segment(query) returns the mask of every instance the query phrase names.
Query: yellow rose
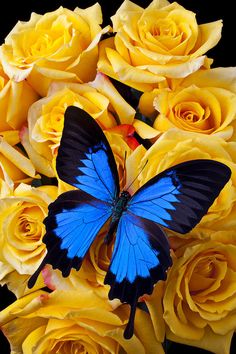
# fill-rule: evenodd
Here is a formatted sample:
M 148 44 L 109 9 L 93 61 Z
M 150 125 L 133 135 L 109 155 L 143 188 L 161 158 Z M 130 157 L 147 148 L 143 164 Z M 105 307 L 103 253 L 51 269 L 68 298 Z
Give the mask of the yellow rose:
M 12 195 L 1 198 L 0 209 L 0 260 L 4 270 L 1 267 L 1 284 L 8 283 L 12 291 L 19 293 L 25 290 L 27 283 L 19 285 L 20 275 L 28 274 L 32 274 L 39 265 L 45 255 L 45 244 L 42 243 L 42 238 L 45 232 L 45 227 L 42 220 L 47 216 L 48 208 L 48 204 L 52 202 L 56 197 L 57 191 L 57 187 L 53 186 L 44 186 L 35 188 L 25 184 L 21 184 L 10 194 Z M 12 282 L 5 276 L 14 271 L 18 272 L 18 285 L 14 278 Z M 13 283 L 17 286 L 14 290 Z M 5 270 L 7 266 L 8 271 Z
M 137 308 L 134 336 L 128 341 L 123 338 L 124 325 L 127 321 L 127 306 L 125 305 L 114 310 L 111 305 L 90 288 L 79 288 L 79 292 L 78 290 L 55 291 L 50 294 L 40 291 L 32 293 L 18 300 L 0 313 L 0 325 L 3 332 L 10 342 L 12 352 L 21 353 L 32 353 L 37 354 L 58 352 L 65 353 L 73 353 L 77 352 L 113 354 L 117 354 L 120 348 L 123 353 L 138 354 L 164 354 L 161 344 L 156 339 L 150 319 L 147 313 Z
M 28 181 L 34 177 L 37 177 L 35 169 L 32 163 L 20 150 L 16 145 L 20 142 L 19 133 L 18 131 L 7 131 L 0 133 L 0 178 L 5 179 L 7 175 L 13 182 L 18 183 L 22 181 Z
M 26 121 L 28 109 L 32 103 L 38 99 L 38 95 L 25 80 L 21 82 L 15 82 L 12 80 L 10 80 L 4 72 L 0 62 L 0 110 L 1 114 L 0 127 L 0 132 L 15 129 L 20 129 L 24 122 Z
M 125 101 L 107 78 L 103 74 L 98 74 L 95 80 L 89 84 L 53 84 L 47 97 L 36 102 L 31 106 L 28 116 L 28 130 L 25 126 L 21 132 L 21 141 L 37 171 L 49 177 L 55 176 L 55 173 L 52 162 L 56 157 L 59 144 L 64 123 L 64 114 L 67 107 L 73 105 L 80 107 L 90 114 L 94 119 L 98 120 L 103 129 L 111 128 L 119 124 L 132 124 L 135 113 L 135 110 Z
M 211 62 L 204 54 L 219 42 L 221 35 L 222 21 L 217 21 L 210 23 L 198 25 L 194 13 L 187 10 L 175 2 L 170 4 L 167 0 L 155 0 L 145 9 L 130 1 L 125 0 L 112 19 L 113 25 L 113 31 L 116 33 L 114 37 L 101 41 L 99 49 L 99 54 L 98 69 L 106 74 L 135 88 L 141 91 L 149 91 L 158 86 L 166 78 L 183 78 L 196 71 L 201 67 L 209 67 Z
M 234 140 L 233 134 L 236 136 L 234 129 L 236 116 L 236 88 L 234 83 L 236 76 L 236 68 L 215 68 L 217 69 L 200 70 L 181 80 L 169 80 L 169 89 L 155 89 L 151 92 L 144 93 L 141 98 L 139 108 L 142 113 L 150 117 L 154 120 L 153 128 L 156 129 L 156 136 L 174 127 L 187 131 L 191 131 L 206 134 L 216 134 L 221 137 L 228 140 L 230 138 Z M 138 132 L 143 127 L 138 128 L 139 120 L 134 123 Z M 142 131 L 142 137 L 145 137 L 145 130 Z
M 19 21 L 5 39 L 5 43 L 1 47 L 0 56 L 4 70 L 11 79 L 18 82 L 27 78 L 28 83 L 41 95 L 45 96 L 50 83 L 54 80 L 76 82 L 87 82 L 95 78 L 98 53 L 98 43 L 103 33 L 107 32 L 109 28 L 101 29 L 102 15 L 100 6 L 98 3 L 86 9 L 81 9 L 77 7 L 74 11 L 61 7 L 54 11 L 41 15 L 32 12 L 29 22 L 25 22 Z
M 207 233 L 209 235 L 214 231 L 229 231 L 236 228 L 236 143 L 232 142 L 228 143 L 216 136 L 212 135 L 210 139 L 207 135 L 196 133 L 185 132 L 177 129 L 171 129 L 162 135 L 147 151 L 142 147 L 136 149 L 132 155 L 130 155 L 127 176 L 139 176 L 134 184 L 135 190 L 148 181 L 148 180 L 164 170 L 179 163 L 186 161 L 200 159 L 210 159 L 218 161 L 228 165 L 231 169 L 232 175 L 230 180 L 222 190 L 220 194 L 201 221 L 190 233 L 196 234 L 199 238 L 202 232 L 205 238 Z M 139 172 L 147 160 L 147 164 L 139 174 Z
M 185 246 L 185 251 L 178 256 L 169 272 L 168 276 L 163 300 L 164 312 L 164 319 L 170 329 L 167 332 L 167 338 L 179 342 L 196 346 L 210 351 L 216 354 L 229 354 L 231 338 L 235 329 L 236 317 L 236 262 L 235 258 L 236 250 L 236 245 L 222 243 L 213 241 Z

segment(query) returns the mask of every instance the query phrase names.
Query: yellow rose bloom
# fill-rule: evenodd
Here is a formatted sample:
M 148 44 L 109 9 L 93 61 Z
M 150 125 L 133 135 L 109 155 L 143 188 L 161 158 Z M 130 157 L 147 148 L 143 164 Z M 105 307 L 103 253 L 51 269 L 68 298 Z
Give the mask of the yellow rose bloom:
M 41 242 L 45 232 L 45 228 L 43 221 L 48 212 L 48 205 L 57 197 L 57 187 L 53 186 L 44 186 L 35 188 L 25 184 L 20 184 L 12 193 L 10 196 L 1 197 L 0 210 L 0 260 L 4 270 L 1 267 L 1 284 L 8 282 L 9 287 L 14 291 L 18 293 L 24 291 L 28 284 L 19 282 L 18 276 L 18 283 L 14 280 L 16 287 L 14 290 L 12 284 L 5 278 L 7 274 L 15 270 L 19 275 L 32 274 L 44 257 L 46 248 L 44 243 Z M 5 271 L 8 266 L 8 272 Z
M 61 353 L 73 353 L 77 352 L 113 354 L 118 354 L 119 350 L 125 353 L 134 354 L 138 353 L 141 354 L 164 354 L 161 344 L 156 340 L 151 321 L 147 313 L 137 308 L 134 336 L 128 341 L 123 338 L 124 325 L 127 321 L 128 313 L 126 305 L 113 310 L 112 306 L 89 287 L 86 288 L 77 290 L 55 291 L 50 294 L 40 291 L 32 293 L 18 300 L 0 313 L 0 324 L 3 332 L 10 342 L 12 352 L 28 354 L 33 352 L 35 354 L 60 352 Z
M 22 152 L 16 145 L 20 142 L 19 131 L 4 131 L 6 132 L 1 132 L 0 137 L 0 178 L 5 180 L 6 174 L 13 182 L 18 183 L 24 181 L 28 181 L 34 177 L 37 177 L 35 169 L 32 163 Z
M 236 88 L 234 83 L 236 76 L 236 68 L 215 68 L 217 69 L 199 70 L 186 78 L 179 80 L 169 80 L 169 88 L 163 89 L 155 89 L 151 92 L 145 92 L 140 99 L 139 109 L 143 114 L 148 116 L 154 121 L 153 128 L 156 129 L 156 136 L 174 127 L 184 130 L 210 135 L 215 134 L 227 140 L 231 139 L 233 141 L 236 134 L 235 130 L 236 108 Z M 135 125 L 138 132 L 142 127 L 139 128 L 140 122 L 136 120 Z M 145 130 L 141 135 L 145 138 Z
M 200 159 L 212 159 L 223 163 L 227 165 L 231 168 L 232 174 L 231 178 L 222 190 L 220 194 L 201 221 L 191 232 L 199 237 L 203 235 L 204 239 L 207 234 L 211 234 L 214 231 L 229 231 L 236 228 L 236 143 L 232 142 L 228 143 L 216 136 L 212 135 L 210 139 L 207 135 L 196 133 L 183 131 L 176 129 L 171 129 L 165 133 L 147 150 L 142 147 L 136 149 L 129 159 L 128 164 L 128 170 L 127 174 L 132 182 L 133 176 L 139 176 L 132 187 L 136 190 L 154 176 L 170 167 L 186 161 Z M 139 173 L 146 162 L 147 163 L 143 170 Z
M 38 95 L 25 80 L 21 82 L 15 82 L 12 80 L 10 80 L 4 72 L 0 62 L 0 110 L 1 114 L 0 127 L 0 132 L 5 131 L 12 130 L 16 130 L 20 129 L 23 124 L 27 119 L 27 115 L 28 109 L 32 103 L 38 99 Z
M 172 267 L 169 272 L 166 284 L 163 301 L 164 311 L 164 319 L 168 326 L 167 337 L 175 341 L 181 342 L 208 350 L 216 354 L 229 354 L 231 338 L 235 329 L 236 313 L 236 263 L 235 259 L 236 249 L 236 245 L 230 244 L 225 244 L 213 241 L 198 244 L 194 243 L 188 245 L 182 253 L 175 259 Z
M 34 103 L 30 108 L 28 116 L 28 130 L 25 126 L 21 132 L 21 141 L 35 167 L 38 172 L 50 177 L 56 176 L 53 166 L 53 161 L 56 157 L 64 124 L 64 114 L 67 107 L 73 105 L 83 109 L 99 122 L 103 129 L 113 128 L 118 124 L 132 124 L 135 113 L 135 110 L 126 102 L 107 78 L 103 74 L 98 74 L 95 80 L 88 84 L 54 84 L 49 92 L 48 96 Z
M 81 9 L 77 7 L 74 11 L 61 7 L 54 11 L 46 13 L 43 15 L 32 13 L 29 21 L 25 22 L 19 21 L 5 39 L 5 43 L 1 47 L 0 56 L 4 70 L 10 78 L 17 82 L 21 81 L 27 78 L 28 83 L 42 96 L 45 96 L 50 83 L 54 80 L 76 82 L 86 82 L 94 79 L 96 73 L 96 69 L 98 54 L 98 43 L 103 33 L 108 31 L 109 27 L 102 30 L 100 26 L 102 22 L 101 6 L 98 3 L 86 9 Z
M 101 41 L 99 48 L 99 54 L 98 69 L 108 75 L 124 83 L 141 91 L 149 91 L 156 87 L 167 78 L 183 78 L 203 67 L 209 67 L 211 62 L 204 54 L 219 42 L 221 35 L 222 21 L 217 21 L 210 23 L 199 25 L 193 12 L 187 10 L 176 2 L 170 3 L 166 0 L 155 0 L 145 9 L 128 0 L 125 0 L 112 19 L 113 24 L 114 38 L 109 38 Z

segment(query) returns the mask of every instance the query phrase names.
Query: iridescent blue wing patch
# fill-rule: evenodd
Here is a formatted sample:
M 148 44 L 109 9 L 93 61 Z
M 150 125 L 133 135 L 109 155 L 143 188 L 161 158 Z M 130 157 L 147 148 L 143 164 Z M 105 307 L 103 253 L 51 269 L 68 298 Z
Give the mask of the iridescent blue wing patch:
M 94 119 L 86 112 L 74 106 L 69 106 L 65 113 L 64 127 L 56 161 L 56 168 L 60 179 L 84 191 L 97 199 L 112 203 L 119 193 L 119 180 L 116 165 L 112 151 L 108 142 L 102 130 Z
M 80 190 L 75 190 L 61 194 L 56 201 L 50 204 L 48 215 L 44 221 L 46 228 L 46 233 L 43 240 L 47 247 L 47 254 L 37 270 L 29 280 L 28 285 L 31 288 L 34 284 L 40 272 L 46 264 L 51 264 L 54 269 L 59 269 L 64 277 L 69 276 L 71 268 L 79 270 L 83 260 L 94 239 L 102 227 L 111 215 L 111 208 L 109 204 L 98 200 Z
M 232 171 L 225 165 L 219 162 L 212 160 L 192 160 L 174 166 L 162 172 L 150 180 L 135 193 L 128 203 L 127 209 L 134 214 L 157 223 L 162 226 L 177 232 L 184 234 L 190 231 L 198 224 L 201 219 L 207 212 L 209 208 L 217 197 L 224 186 L 228 181 Z

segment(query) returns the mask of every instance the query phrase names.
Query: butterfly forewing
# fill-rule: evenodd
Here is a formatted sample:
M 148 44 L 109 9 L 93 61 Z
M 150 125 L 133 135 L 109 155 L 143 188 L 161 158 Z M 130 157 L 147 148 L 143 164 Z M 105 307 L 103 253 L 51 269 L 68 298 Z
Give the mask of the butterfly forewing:
M 217 197 L 224 186 L 228 181 L 232 171 L 225 165 L 219 162 L 211 160 L 192 160 L 174 166 L 151 179 L 136 192 L 127 205 L 127 209 L 135 215 L 148 219 L 174 231 L 184 234 L 188 232 L 198 224 L 203 216 L 206 214 L 209 208 Z
M 74 106 L 69 106 L 65 113 L 65 119 L 63 132 L 56 162 L 57 171 L 60 179 L 80 189 L 94 197 L 101 200 L 112 203 L 114 199 L 119 195 L 119 180 L 116 165 L 112 151 L 108 142 L 102 130 L 93 118 L 86 112 Z

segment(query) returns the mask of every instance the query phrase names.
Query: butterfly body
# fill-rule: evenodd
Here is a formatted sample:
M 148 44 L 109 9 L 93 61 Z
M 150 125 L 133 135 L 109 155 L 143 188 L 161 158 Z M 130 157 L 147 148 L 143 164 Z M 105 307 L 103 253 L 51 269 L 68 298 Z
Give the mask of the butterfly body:
M 78 189 L 61 194 L 49 207 L 48 215 L 45 219 L 46 233 L 43 240 L 47 248 L 47 254 L 38 268 L 29 280 L 28 285 L 30 289 L 34 284 L 40 272 L 47 263 L 60 270 L 63 276 L 68 276 L 72 268 L 79 270 L 83 260 L 96 236 L 104 225 L 110 220 L 105 242 L 109 243 L 115 234 L 114 246 L 111 261 L 103 283 L 110 285 L 110 290 L 108 296 L 110 300 L 117 298 L 122 302 L 129 304 L 131 308 L 130 317 L 124 335 L 125 339 L 133 336 L 135 312 L 139 297 L 151 293 L 156 282 L 166 279 L 166 272 L 172 263 L 168 239 L 162 227 L 184 234 L 192 230 L 206 213 L 230 177 L 231 171 L 227 166 L 217 161 L 209 160 L 192 160 L 175 165 L 153 177 L 132 195 L 127 190 L 120 193 L 119 180 L 115 159 L 110 146 L 102 130 L 93 118 L 81 109 L 71 106 L 66 109 L 64 127 L 56 163 L 57 171 L 60 179 Z
M 111 241 L 116 230 L 121 216 L 124 210 L 126 210 L 126 206 L 128 202 L 131 197 L 130 193 L 127 191 L 122 191 L 116 200 L 114 200 L 112 208 L 112 212 L 111 219 L 108 231 L 106 236 L 105 237 L 104 242 L 108 245 Z

